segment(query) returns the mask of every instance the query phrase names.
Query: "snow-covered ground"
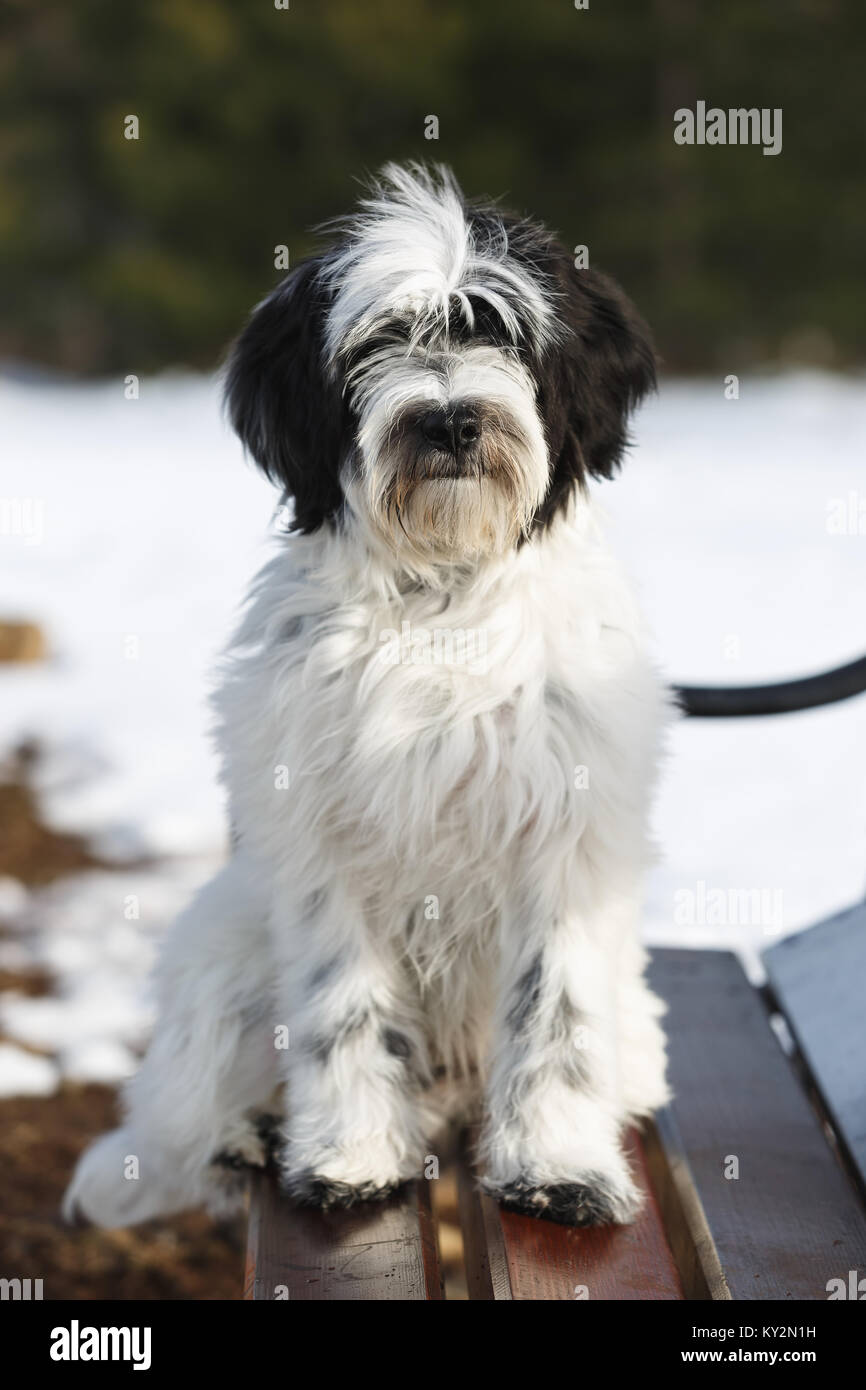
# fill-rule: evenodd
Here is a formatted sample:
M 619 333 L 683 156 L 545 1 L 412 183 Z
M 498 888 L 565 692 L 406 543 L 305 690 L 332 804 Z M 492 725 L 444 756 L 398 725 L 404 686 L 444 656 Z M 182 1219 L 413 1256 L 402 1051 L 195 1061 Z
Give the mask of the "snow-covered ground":
M 89 835 L 102 857 L 156 856 L 155 868 L 86 874 L 31 896 L 11 882 L 0 883 L 0 916 L 14 931 L 0 946 L 0 967 L 48 966 L 59 981 L 53 1000 L 0 995 L 0 1031 L 48 1054 L 45 1062 L 8 1044 L 0 1048 L 0 1091 L 50 1090 L 61 1076 L 115 1079 L 126 1071 L 149 1023 L 145 976 L 164 925 L 223 854 L 226 829 L 207 732 L 206 679 L 232 624 L 247 581 L 265 554 L 275 495 L 249 466 L 221 420 L 216 384 L 206 378 L 182 376 L 142 382 L 139 400 L 126 400 L 122 382 L 67 386 L 0 379 L 0 546 L 4 578 L 0 617 L 36 620 L 47 632 L 52 657 L 45 665 L 0 667 L 0 749 L 34 737 L 46 751 L 39 778 L 45 813 L 53 825 Z M 741 381 L 739 400 L 726 400 L 723 382 L 667 382 L 635 423 L 637 445 L 620 481 L 600 489 L 614 544 L 634 578 L 656 634 L 659 662 L 672 680 L 740 683 L 807 673 L 851 659 L 866 648 L 866 381 L 803 374 Z M 866 697 L 822 710 L 770 720 L 683 722 L 674 731 L 655 822 L 663 859 L 650 882 L 646 918 L 648 940 L 758 950 L 780 934 L 801 928 L 862 896 L 866 873 Z

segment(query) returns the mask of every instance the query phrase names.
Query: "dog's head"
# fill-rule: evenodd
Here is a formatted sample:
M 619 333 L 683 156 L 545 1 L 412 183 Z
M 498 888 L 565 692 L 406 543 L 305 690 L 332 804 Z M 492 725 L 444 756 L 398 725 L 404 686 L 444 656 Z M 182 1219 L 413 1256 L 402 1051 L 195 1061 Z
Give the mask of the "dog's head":
M 258 306 L 233 349 L 227 373 L 227 397 L 233 425 L 258 464 L 294 501 L 295 527 L 309 532 L 349 512 L 405 561 L 468 560 L 502 551 L 551 521 L 589 476 L 611 477 L 627 443 L 627 415 L 655 382 L 655 360 L 648 329 L 616 283 L 594 269 L 575 270 L 570 254 L 543 227 L 490 206 L 467 204 L 448 170 L 389 166 L 355 215 L 336 226 L 339 238 L 329 251 L 299 266 Z

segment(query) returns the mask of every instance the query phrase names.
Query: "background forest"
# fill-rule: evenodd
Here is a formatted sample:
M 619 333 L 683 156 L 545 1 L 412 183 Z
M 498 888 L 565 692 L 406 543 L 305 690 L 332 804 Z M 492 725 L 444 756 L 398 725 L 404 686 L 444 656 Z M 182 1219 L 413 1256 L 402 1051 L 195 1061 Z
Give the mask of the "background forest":
M 569 0 L 472 0 L 291 1 L 287 10 L 267 0 L 155 0 L 129 5 L 96 0 L 7 0 L 0 71 L 0 268 L 4 289 L 0 359 L 35 362 L 80 373 L 150 372 L 174 364 L 212 366 L 249 307 L 278 277 L 273 246 L 287 244 L 293 262 L 310 247 L 310 227 L 350 206 L 356 178 L 389 158 L 426 157 L 451 162 L 468 193 L 497 195 L 542 217 L 625 283 L 655 329 L 664 361 L 670 370 L 742 369 L 761 361 L 843 366 L 862 358 L 866 315 L 863 60 L 866 8 L 855 0 L 732 0 L 720 6 L 688 0 L 618 0 L 578 11 Z M 759 147 L 676 146 L 672 113 L 701 99 L 711 105 L 783 108 L 782 155 L 766 158 Z M 124 138 L 124 117 L 139 117 L 139 140 Z M 439 118 L 439 140 L 425 140 L 425 117 Z

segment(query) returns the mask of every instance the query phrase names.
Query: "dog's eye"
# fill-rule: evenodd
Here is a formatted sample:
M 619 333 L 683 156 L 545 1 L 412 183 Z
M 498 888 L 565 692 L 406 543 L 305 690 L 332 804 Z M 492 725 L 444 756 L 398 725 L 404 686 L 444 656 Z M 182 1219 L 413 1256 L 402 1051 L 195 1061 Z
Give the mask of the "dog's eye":
M 390 350 L 407 348 L 410 340 L 409 323 L 390 321 L 368 334 L 345 354 L 345 365 L 350 370 L 373 358 Z

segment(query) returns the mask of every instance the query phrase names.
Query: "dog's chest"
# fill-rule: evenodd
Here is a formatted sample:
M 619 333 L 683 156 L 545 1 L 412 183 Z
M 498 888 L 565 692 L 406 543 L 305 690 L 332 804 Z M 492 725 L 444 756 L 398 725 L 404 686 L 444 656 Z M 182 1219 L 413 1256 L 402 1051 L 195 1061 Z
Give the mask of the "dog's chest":
M 397 874 L 420 867 L 438 879 L 488 867 L 513 850 L 542 817 L 557 821 L 578 811 L 572 785 L 580 746 L 580 705 L 550 681 L 550 653 L 539 625 L 523 630 L 518 615 L 508 613 L 500 623 L 474 629 L 410 624 L 383 628 L 347 653 L 337 676 L 332 656 L 323 651 L 308 661 L 304 705 L 310 717 L 302 736 L 310 770 L 298 814 L 312 816 L 344 860 L 366 870 L 374 862 Z
M 622 598 L 602 556 L 591 550 L 579 568 L 570 542 L 563 556 L 525 549 L 498 586 L 478 584 L 461 605 L 422 593 L 399 603 L 348 587 L 338 598 L 298 576 L 264 587 L 248 629 L 249 655 L 241 657 L 218 699 L 225 773 L 238 831 L 293 884 L 340 875 L 360 899 L 404 906 L 443 892 L 461 903 L 470 892 L 482 906 L 502 899 L 512 883 L 550 865 L 570 863 L 583 836 L 592 854 L 626 834 L 644 802 L 640 787 L 651 778 L 658 707 L 657 683 L 643 655 L 629 600 Z

